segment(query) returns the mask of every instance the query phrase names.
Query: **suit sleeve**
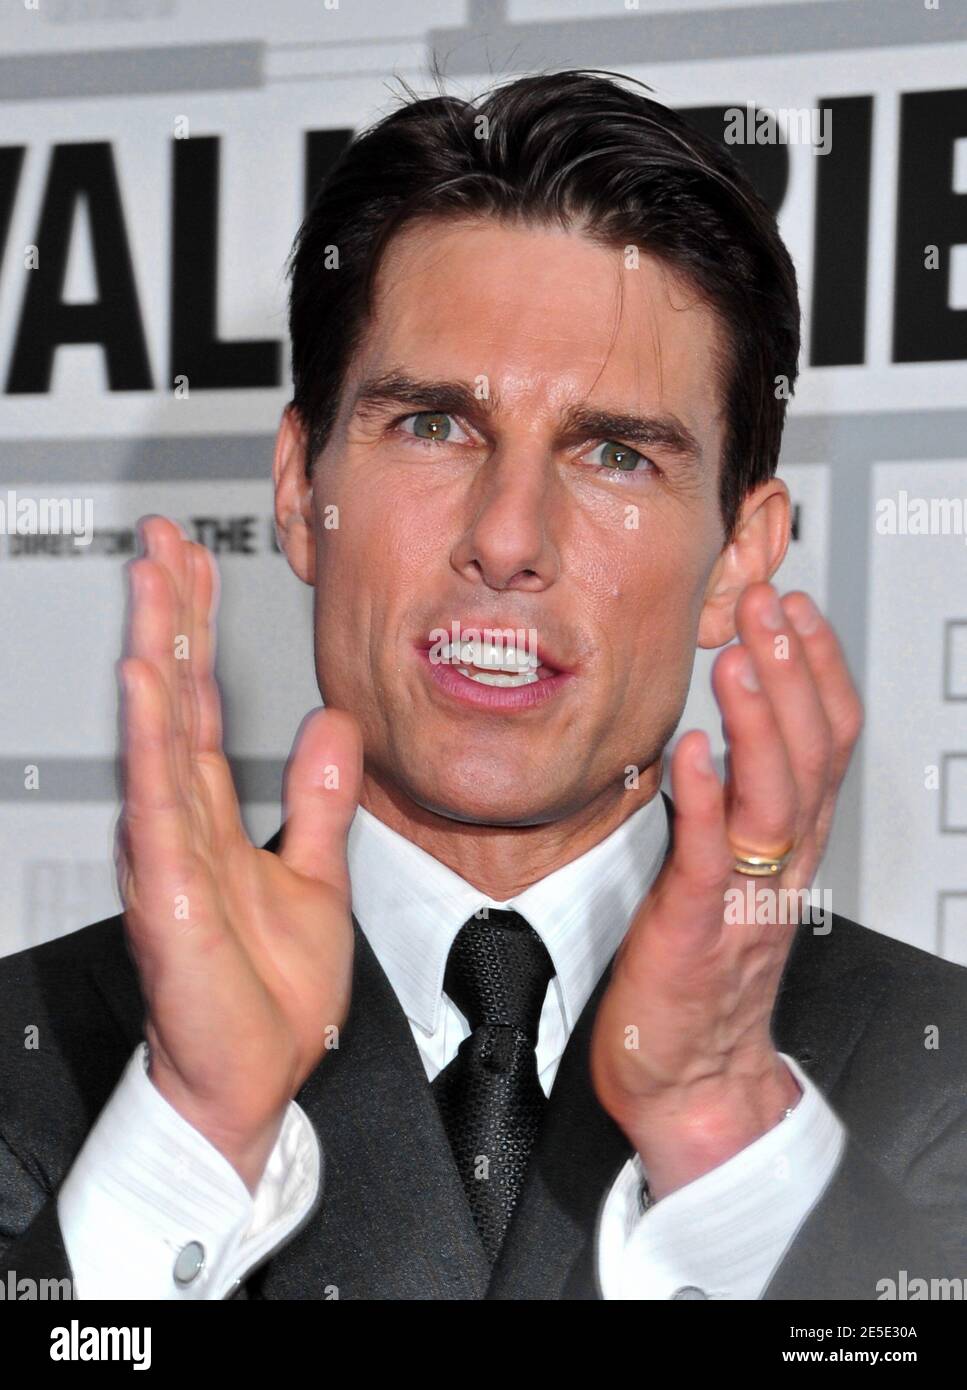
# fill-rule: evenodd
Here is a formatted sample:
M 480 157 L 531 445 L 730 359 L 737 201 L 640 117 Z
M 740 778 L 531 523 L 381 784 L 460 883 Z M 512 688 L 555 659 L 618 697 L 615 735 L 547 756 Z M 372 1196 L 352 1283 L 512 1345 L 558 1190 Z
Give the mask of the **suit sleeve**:
M 10 1273 L 39 1282 L 43 1280 L 72 1281 L 72 1274 L 59 1223 L 56 1194 L 48 1192 L 37 1179 L 31 1176 L 6 1142 L 0 1136 L 0 1279 Z
M 874 1300 L 911 1297 L 912 1279 L 926 1280 L 928 1293 L 913 1296 L 945 1297 L 939 1281 L 954 1279 L 959 1288 L 967 1271 L 967 1066 L 967 971 L 891 941 L 876 947 L 890 968 L 878 974 L 877 962 L 855 969 L 853 982 L 839 984 L 840 1016 L 849 1016 L 870 996 L 878 1002 L 863 1018 L 861 1038 L 843 1049 L 843 1059 L 829 1099 L 843 1117 L 849 1139 L 832 1181 L 795 1236 L 762 1295 L 769 1300 Z
M 253 1197 L 226 1159 L 163 1099 L 148 1079 L 139 1046 L 54 1197 L 47 1198 L 32 1224 L 3 1256 L 4 1265 L 32 1278 L 73 1277 L 73 1296 L 82 1299 L 218 1300 L 241 1290 L 243 1278 L 290 1237 L 312 1211 L 319 1193 L 321 1156 L 314 1130 L 293 1101 L 259 1187 Z M 17 1192 L 16 1177 L 10 1186 L 2 1174 L 3 1191 Z M 26 1209 L 22 1198 L 12 1206 L 19 1212 L 30 1209 L 29 1193 Z M 18 1164 L 21 1187 L 27 1175 Z
M 829 1186 L 796 1235 L 762 1297 L 771 1300 L 880 1300 L 942 1297 L 946 1281 L 954 1280 L 953 1288 L 961 1286 L 967 1264 L 967 1102 L 960 1102 L 953 1117 L 948 1112 L 908 1169 L 902 1185 L 890 1178 L 857 1140 L 849 1137 L 839 1165 Z

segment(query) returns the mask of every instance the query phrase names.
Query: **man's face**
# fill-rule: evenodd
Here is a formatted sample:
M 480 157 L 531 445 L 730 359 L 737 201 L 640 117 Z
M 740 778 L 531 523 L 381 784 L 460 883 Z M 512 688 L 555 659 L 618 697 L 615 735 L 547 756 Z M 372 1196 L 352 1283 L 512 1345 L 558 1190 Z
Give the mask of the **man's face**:
M 655 765 L 684 708 L 706 589 L 724 540 L 717 495 L 723 428 L 713 367 L 717 322 L 695 293 L 646 255 L 633 270 L 620 252 L 598 248 L 580 234 L 469 221 L 412 226 L 393 241 L 379 273 L 372 320 L 347 377 L 337 423 L 313 473 L 315 654 L 325 704 L 353 711 L 362 727 L 369 776 L 427 809 L 458 820 L 506 825 L 540 824 L 573 815 L 624 788 L 628 768 Z M 519 631 L 533 663 L 535 635 L 540 665 L 521 686 L 480 682 L 471 666 L 509 653 L 456 647 L 449 662 L 439 634 Z M 589 411 L 653 420 L 650 443 L 609 421 L 588 420 Z M 442 385 L 423 389 L 395 381 L 385 398 L 366 386 L 392 377 Z

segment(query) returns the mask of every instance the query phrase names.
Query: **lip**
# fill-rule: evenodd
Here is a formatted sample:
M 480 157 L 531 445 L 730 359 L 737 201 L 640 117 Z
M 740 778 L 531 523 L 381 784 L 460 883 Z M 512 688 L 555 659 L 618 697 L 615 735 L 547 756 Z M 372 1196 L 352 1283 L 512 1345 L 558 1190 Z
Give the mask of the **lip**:
M 527 684 L 511 688 L 486 685 L 462 675 L 454 665 L 443 662 L 431 662 L 429 656 L 431 644 L 417 646 L 417 655 L 430 680 L 435 687 L 451 698 L 482 711 L 505 713 L 521 712 L 541 706 L 557 697 L 574 678 L 573 673 L 555 668 L 553 674 Z M 543 661 L 543 653 L 539 652 L 540 663 L 552 668 L 552 663 Z

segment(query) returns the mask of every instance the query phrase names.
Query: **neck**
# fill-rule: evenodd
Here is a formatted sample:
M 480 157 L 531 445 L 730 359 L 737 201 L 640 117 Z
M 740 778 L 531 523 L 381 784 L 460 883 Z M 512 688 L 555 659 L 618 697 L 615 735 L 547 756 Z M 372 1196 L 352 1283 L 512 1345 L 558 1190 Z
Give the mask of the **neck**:
M 660 757 L 655 764 L 641 771 L 639 788 L 627 790 L 623 783 L 610 787 L 594 801 L 556 820 L 541 824 L 514 826 L 472 823 L 437 814 L 412 801 L 398 786 L 386 783 L 368 769 L 364 775 L 360 802 L 367 811 L 496 901 L 506 901 L 588 851 L 659 793 L 663 763 Z

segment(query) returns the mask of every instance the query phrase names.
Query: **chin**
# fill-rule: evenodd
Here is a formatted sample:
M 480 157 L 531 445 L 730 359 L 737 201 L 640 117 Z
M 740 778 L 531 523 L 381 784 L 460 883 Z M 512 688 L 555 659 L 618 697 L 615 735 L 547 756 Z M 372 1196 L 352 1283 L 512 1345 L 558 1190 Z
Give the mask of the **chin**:
M 456 805 L 433 800 L 422 800 L 418 803 L 425 809 L 445 819 L 467 824 L 492 826 L 496 828 L 522 828 L 554 822 L 560 818 L 560 812 L 555 808 L 531 805 L 507 807 L 506 802 L 498 806 L 471 805 L 465 804 Z
M 550 823 L 569 813 L 572 803 L 566 798 L 549 797 L 547 793 L 521 787 L 509 774 L 503 788 L 495 782 L 492 775 L 485 781 L 471 778 L 461 779 L 459 775 L 432 786 L 410 784 L 408 795 L 424 809 L 449 820 L 470 824 L 512 827 L 523 827 Z

